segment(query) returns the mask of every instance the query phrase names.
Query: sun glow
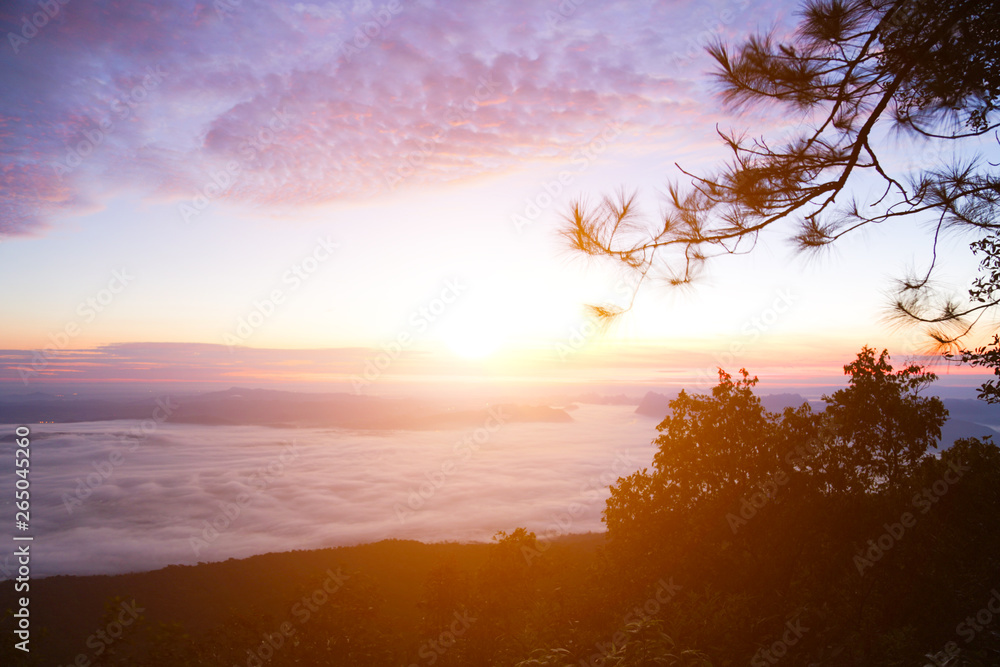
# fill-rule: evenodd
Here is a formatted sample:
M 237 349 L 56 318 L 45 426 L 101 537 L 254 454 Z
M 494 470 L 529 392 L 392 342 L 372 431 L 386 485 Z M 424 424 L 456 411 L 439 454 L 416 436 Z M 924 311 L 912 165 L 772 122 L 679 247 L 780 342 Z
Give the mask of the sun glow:
M 504 342 L 504 335 L 487 324 L 478 322 L 472 322 L 458 326 L 444 335 L 444 341 L 450 351 L 460 357 L 468 359 L 483 359 L 491 356 L 498 351 Z
M 457 356 L 467 359 L 484 359 L 494 355 L 504 344 L 508 337 L 502 322 L 488 312 L 470 313 L 465 317 L 451 321 L 441 335 L 442 340 L 448 349 Z

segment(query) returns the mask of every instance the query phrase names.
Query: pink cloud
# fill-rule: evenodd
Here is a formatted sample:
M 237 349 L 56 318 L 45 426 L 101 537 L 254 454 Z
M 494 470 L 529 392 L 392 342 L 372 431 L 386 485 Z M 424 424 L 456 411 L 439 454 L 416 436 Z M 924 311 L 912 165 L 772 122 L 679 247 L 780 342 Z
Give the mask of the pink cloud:
M 671 11 L 658 4 L 610 6 L 585 3 L 561 17 L 555 4 L 482 2 L 462 4 L 399 2 L 373 3 L 243 3 L 218 6 L 188 1 L 171 4 L 106 2 L 86 11 L 69 5 L 17 55 L 5 53 L 0 83 L 17 93 L 0 102 L 0 176 L 3 180 L 0 232 L 23 233 L 53 217 L 105 199 L 122 188 L 183 204 L 206 198 L 286 206 L 381 194 L 401 184 L 435 183 L 514 168 L 530 159 L 569 155 L 614 121 L 638 133 L 670 130 L 698 119 L 697 104 L 705 97 L 669 60 L 685 24 L 698 20 L 697 12 Z M 150 86 L 150 71 L 163 74 Z

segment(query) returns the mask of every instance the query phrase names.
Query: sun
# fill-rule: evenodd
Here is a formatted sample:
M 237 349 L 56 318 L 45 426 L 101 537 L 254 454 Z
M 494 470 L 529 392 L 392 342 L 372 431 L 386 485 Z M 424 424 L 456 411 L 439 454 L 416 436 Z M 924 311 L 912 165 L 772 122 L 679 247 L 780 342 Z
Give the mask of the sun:
M 504 342 L 506 337 L 495 321 L 484 319 L 467 319 L 452 323 L 442 334 L 443 341 L 449 350 L 457 356 L 467 359 L 484 359 L 490 357 L 500 349 Z

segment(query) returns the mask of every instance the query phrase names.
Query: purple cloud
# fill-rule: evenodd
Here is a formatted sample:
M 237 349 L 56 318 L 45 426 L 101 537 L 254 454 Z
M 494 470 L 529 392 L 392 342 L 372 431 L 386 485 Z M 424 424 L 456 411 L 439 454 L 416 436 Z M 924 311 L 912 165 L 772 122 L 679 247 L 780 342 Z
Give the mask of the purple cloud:
M 0 104 L 0 233 L 29 234 L 60 215 L 99 207 L 117 192 L 130 191 L 175 204 L 188 220 L 216 199 L 283 207 L 385 193 L 403 184 L 437 183 L 511 169 L 531 159 L 566 156 L 614 122 L 639 133 L 678 127 L 697 119 L 695 103 L 703 94 L 684 69 L 685 29 L 718 15 L 717 31 L 729 31 L 741 10 L 739 1 L 712 8 L 654 3 L 595 3 L 579 0 L 554 3 L 443 2 L 402 0 L 311 3 L 266 3 L 244 0 L 156 2 L 53 2 L 58 11 L 49 17 L 33 2 L 15 2 L 0 14 L 0 29 L 7 38 L 0 49 L 0 83 L 7 92 Z

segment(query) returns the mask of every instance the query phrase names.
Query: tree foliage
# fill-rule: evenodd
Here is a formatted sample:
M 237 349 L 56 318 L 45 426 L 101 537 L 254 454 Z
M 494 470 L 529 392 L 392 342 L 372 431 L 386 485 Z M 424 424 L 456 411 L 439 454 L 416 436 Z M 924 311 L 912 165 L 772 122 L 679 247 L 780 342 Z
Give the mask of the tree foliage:
M 844 486 L 866 491 L 877 490 L 900 485 L 914 469 L 930 448 L 936 448 L 948 412 L 939 398 L 921 396 L 920 391 L 936 379 L 935 374 L 925 372 L 918 366 L 912 365 L 894 372 L 885 349 L 876 359 L 875 350 L 866 346 L 854 361 L 844 367 L 845 374 L 851 375 L 849 386 L 823 398 L 827 403 L 826 414 L 831 426 L 833 465 Z
M 714 664 L 772 664 L 764 651 L 793 628 L 805 628 L 782 664 L 917 664 L 928 650 L 946 644 L 956 625 L 941 618 L 962 618 L 962 609 L 978 609 L 977 595 L 997 584 L 993 529 L 997 492 L 988 486 L 1000 481 L 1000 450 L 988 440 L 966 439 L 933 457 L 947 413 L 939 398 L 922 394 L 936 377 L 913 365 L 894 370 L 888 355 L 865 346 L 844 369 L 849 386 L 823 397 L 827 409 L 817 413 L 807 404 L 778 414 L 767 411 L 753 392 L 758 381 L 743 370 L 736 379 L 723 372 L 710 395 L 679 394 L 659 427 L 652 467 L 617 480 L 605 509 L 609 548 L 623 587 L 640 592 L 635 584 L 671 573 L 687 590 L 663 616 L 665 633 L 705 652 Z M 961 653 L 965 660 L 991 659 L 999 645 L 983 635 Z
M 900 278 L 893 305 L 900 316 L 928 324 L 930 334 L 944 345 L 957 340 L 942 324 L 976 314 L 1000 304 L 992 293 L 983 303 L 958 305 L 932 291 L 939 237 L 944 228 L 957 228 L 988 236 L 996 233 L 1000 188 L 995 166 L 974 155 L 992 140 L 1000 85 L 1000 12 L 995 2 L 982 0 L 807 0 L 796 32 L 783 40 L 770 33 L 753 36 L 735 50 L 720 42 L 709 47 L 724 100 L 733 108 L 778 107 L 804 128 L 781 140 L 718 131 L 730 157 L 718 171 L 701 176 L 680 168 L 691 184 L 671 183 L 663 223 L 645 224 L 636 195 L 623 190 L 592 207 L 579 200 L 571 206 L 563 233 L 576 250 L 622 263 L 645 279 L 662 278 L 675 285 L 693 280 L 711 257 L 752 251 L 760 233 L 782 221 L 796 224 L 790 237 L 801 251 L 824 246 L 871 223 L 927 223 L 935 231 L 925 270 Z M 889 139 L 908 135 L 912 152 L 933 152 L 961 142 L 966 157 L 950 163 L 941 161 L 914 173 L 889 164 Z M 857 193 L 874 179 L 882 185 L 872 201 L 857 199 Z M 606 306 L 600 312 L 612 316 L 621 310 Z
M 824 398 L 828 408 L 815 414 L 807 404 L 779 415 L 766 410 L 752 390 L 758 381 L 741 368 L 739 380 L 720 369 L 719 382 L 710 395 L 690 395 L 684 390 L 669 404 L 670 412 L 659 425 L 652 471 L 645 469 L 622 479 L 614 486 L 604 514 L 610 538 L 639 535 L 671 516 L 687 516 L 703 507 L 738 501 L 782 470 L 811 478 L 810 486 L 830 494 L 853 494 L 875 492 L 902 485 L 931 447 L 935 449 L 948 412 L 939 398 L 920 396 L 921 390 L 937 378 L 914 364 L 894 372 L 887 350 L 877 356 L 873 348 L 864 347 L 853 362 L 843 366 L 850 385 Z
M 982 257 L 980 264 L 980 276 L 974 283 L 969 292 L 971 301 L 983 307 L 995 303 L 1000 296 L 1000 237 L 992 236 L 978 241 L 972 244 L 973 250 Z M 996 376 L 1000 377 L 1000 336 L 994 334 L 992 343 L 973 349 L 964 349 L 953 357 L 971 365 L 992 368 Z M 1000 403 L 1000 385 L 996 379 L 985 382 L 980 388 L 979 398 L 989 403 Z

